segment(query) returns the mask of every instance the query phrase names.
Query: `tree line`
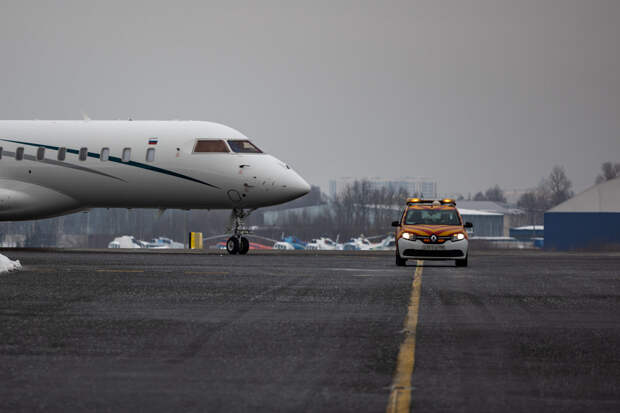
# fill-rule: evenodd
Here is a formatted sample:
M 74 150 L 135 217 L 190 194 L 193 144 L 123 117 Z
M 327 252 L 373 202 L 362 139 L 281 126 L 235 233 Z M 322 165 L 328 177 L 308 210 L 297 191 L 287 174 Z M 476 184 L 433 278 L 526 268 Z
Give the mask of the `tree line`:
M 309 239 L 324 236 L 345 241 L 352 237 L 356 237 L 362 234 L 367 236 L 385 234 L 392 231 L 391 222 L 399 218 L 407 198 L 416 195 L 407 193 L 406 189 L 400 187 L 396 188 L 388 187 L 376 187 L 368 180 L 359 180 L 347 185 L 341 192 L 330 199 L 325 199 L 321 212 L 313 216 L 305 211 L 300 214 L 289 214 L 278 223 L 278 227 L 273 234 L 274 238 L 278 236 L 277 231 L 288 234 L 294 234 L 303 239 Z

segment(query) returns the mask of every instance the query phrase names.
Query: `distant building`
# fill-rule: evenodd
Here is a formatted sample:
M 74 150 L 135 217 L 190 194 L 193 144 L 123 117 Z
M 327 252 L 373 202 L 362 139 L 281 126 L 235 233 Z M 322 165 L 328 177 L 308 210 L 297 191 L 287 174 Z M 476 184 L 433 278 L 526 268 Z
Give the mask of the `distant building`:
M 465 210 L 501 215 L 502 228 L 498 230 L 497 226 L 498 218 L 491 218 L 492 214 L 483 220 L 488 227 L 482 231 L 480 230 L 476 231 L 475 221 L 474 223 L 474 234 L 478 235 L 484 233 L 484 236 L 509 236 L 510 228 L 516 225 L 522 225 L 524 221 L 527 217 L 522 210 L 514 208 L 510 208 L 498 203 L 491 201 L 472 201 L 462 200 L 457 202 L 457 206 L 463 216 Z
M 460 208 L 457 202 L 457 206 L 464 222 L 470 222 L 473 224 L 473 228 L 469 231 L 471 238 L 486 237 L 502 237 L 504 234 L 504 221 L 505 215 L 502 213 Z
M 545 237 L 544 244 L 546 249 L 568 250 L 596 248 L 606 248 L 620 245 L 620 178 L 615 178 L 592 187 L 561 204 L 551 209 L 544 214 Z
M 429 199 L 437 198 L 437 183 L 434 179 L 425 177 L 407 177 L 396 179 L 392 179 L 377 177 L 365 178 L 349 177 L 337 178 L 339 179 L 330 180 L 329 185 L 329 194 L 332 198 L 354 182 L 363 180 L 368 181 L 373 189 L 379 189 L 383 188 L 396 190 L 397 189 L 404 188 L 410 196 L 414 195 Z
M 511 214 L 521 214 L 523 213 L 520 209 L 510 208 L 502 204 L 492 201 L 476 201 L 460 200 L 456 202 L 459 209 L 469 209 L 482 211 L 489 212 L 499 213 L 508 215 Z

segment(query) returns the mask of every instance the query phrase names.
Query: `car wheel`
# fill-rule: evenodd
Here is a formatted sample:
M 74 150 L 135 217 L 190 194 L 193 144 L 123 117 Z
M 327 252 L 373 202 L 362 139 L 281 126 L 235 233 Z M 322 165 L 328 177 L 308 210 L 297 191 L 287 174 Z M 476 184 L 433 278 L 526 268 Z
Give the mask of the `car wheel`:
M 468 265 L 468 256 L 467 256 L 463 259 L 461 259 L 455 260 L 455 265 L 458 267 L 467 267 Z
M 404 266 L 406 265 L 407 259 L 401 258 L 397 251 L 395 258 L 395 262 L 397 266 Z

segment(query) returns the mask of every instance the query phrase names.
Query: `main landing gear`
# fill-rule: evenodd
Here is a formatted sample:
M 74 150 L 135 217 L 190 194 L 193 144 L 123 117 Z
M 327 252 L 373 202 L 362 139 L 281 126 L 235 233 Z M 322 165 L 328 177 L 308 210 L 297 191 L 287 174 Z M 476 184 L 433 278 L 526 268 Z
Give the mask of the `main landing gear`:
M 226 241 L 226 248 L 230 255 L 238 254 L 245 255 L 249 250 L 250 244 L 248 239 L 242 235 L 249 235 L 249 230 L 243 226 L 243 219 L 250 215 L 253 210 L 245 211 L 241 209 L 233 209 L 231 216 L 231 228 L 228 229 L 233 231 L 233 235 Z

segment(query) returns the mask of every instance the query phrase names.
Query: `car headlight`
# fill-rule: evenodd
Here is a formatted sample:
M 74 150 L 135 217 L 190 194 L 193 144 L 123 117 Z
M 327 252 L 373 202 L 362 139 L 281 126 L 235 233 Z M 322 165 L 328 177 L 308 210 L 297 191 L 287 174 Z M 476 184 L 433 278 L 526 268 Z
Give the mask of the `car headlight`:
M 405 231 L 402 235 L 402 237 L 408 240 L 416 241 L 416 235 L 412 233 L 406 232 Z
M 465 239 L 465 234 L 463 233 L 457 233 L 452 235 L 452 241 L 457 241 Z

